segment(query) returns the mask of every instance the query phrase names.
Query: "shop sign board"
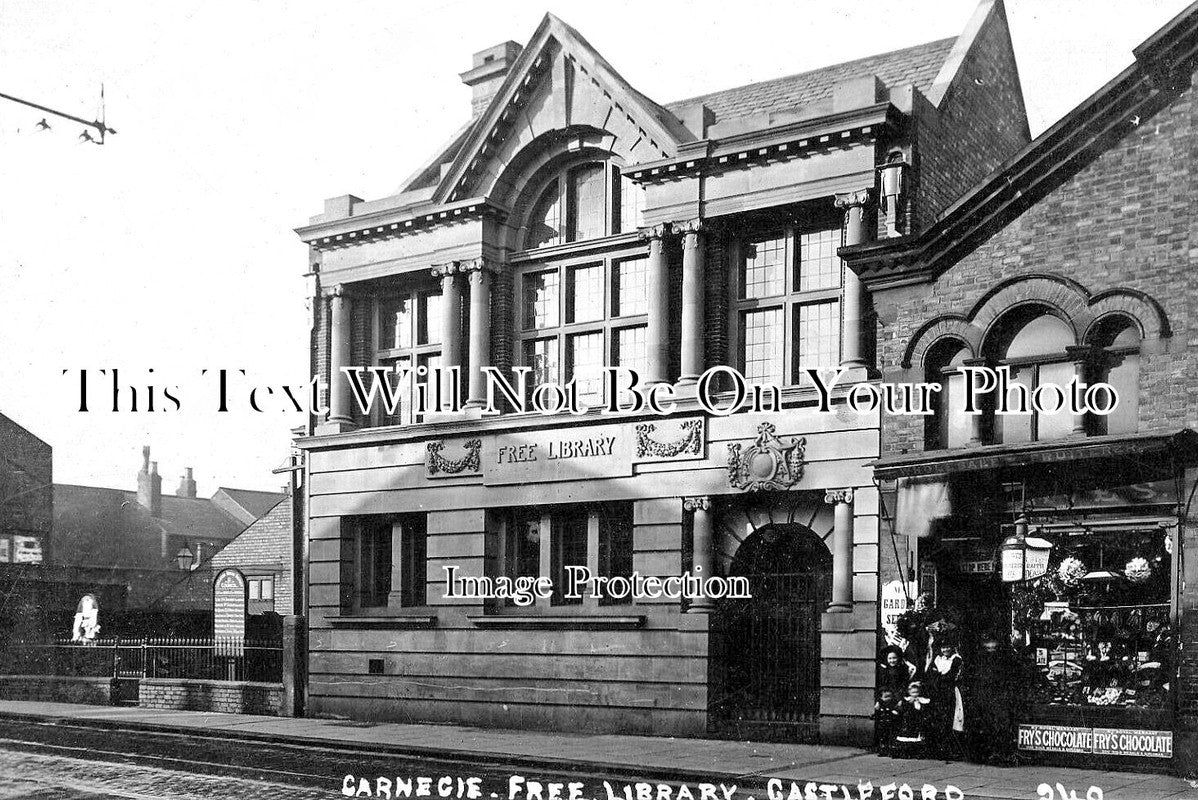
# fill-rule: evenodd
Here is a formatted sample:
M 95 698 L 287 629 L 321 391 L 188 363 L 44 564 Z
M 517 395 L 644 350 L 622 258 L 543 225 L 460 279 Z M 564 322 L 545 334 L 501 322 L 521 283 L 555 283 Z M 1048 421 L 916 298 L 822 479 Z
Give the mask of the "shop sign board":
M 36 537 L 20 536 L 13 536 L 12 563 L 42 563 L 43 556 L 40 539 Z
M 0 563 L 11 563 L 11 539 L 6 536 L 0 536 Z
M 1046 752 L 1090 754 L 1104 756 L 1118 756 L 1171 758 L 1173 754 L 1173 740 L 1172 731 L 1098 728 L 1028 724 L 1019 724 L 1017 745 L 1020 749 Z
M 881 624 L 885 632 L 887 641 L 893 643 L 897 636 L 897 619 L 910 608 L 916 595 L 914 583 L 908 583 L 906 588 L 901 580 L 892 580 L 883 585 L 881 591 Z

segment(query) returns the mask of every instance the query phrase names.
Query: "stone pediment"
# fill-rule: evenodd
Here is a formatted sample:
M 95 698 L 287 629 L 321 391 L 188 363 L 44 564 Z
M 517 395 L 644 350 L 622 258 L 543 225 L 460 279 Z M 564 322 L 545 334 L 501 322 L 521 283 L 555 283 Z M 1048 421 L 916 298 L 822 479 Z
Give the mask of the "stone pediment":
M 579 34 L 552 14 L 547 14 L 530 42 L 517 59 L 502 87 L 476 122 L 451 164 L 444 170 L 434 198 L 439 204 L 469 197 L 491 197 L 508 168 L 516 161 L 528 158 L 527 149 L 535 140 L 558 135 L 566 148 L 581 135 L 620 155 L 627 164 L 675 156 L 679 143 L 695 139 L 673 115 L 631 87 Z

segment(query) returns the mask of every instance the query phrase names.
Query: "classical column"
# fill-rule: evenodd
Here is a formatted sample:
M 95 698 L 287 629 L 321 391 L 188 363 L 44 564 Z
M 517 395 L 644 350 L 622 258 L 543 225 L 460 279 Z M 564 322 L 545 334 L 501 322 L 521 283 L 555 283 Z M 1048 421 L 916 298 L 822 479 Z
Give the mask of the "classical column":
M 665 249 L 665 238 L 671 226 L 663 224 L 639 231 L 641 238 L 649 241 L 649 250 L 647 270 L 648 314 L 646 337 L 647 375 L 643 376 L 645 384 L 668 382 L 669 360 L 669 287 L 668 264 Z
M 692 572 L 701 582 L 714 575 L 714 544 L 713 525 L 710 510 L 710 499 L 705 496 L 683 498 L 683 509 L 692 514 Z M 704 596 L 692 598 L 687 613 L 710 613 L 714 608 L 714 599 Z
M 442 317 L 441 338 L 442 350 L 439 363 L 442 369 L 441 394 L 442 403 L 447 404 L 454 396 L 453 376 L 448 372 L 451 367 L 461 367 L 461 294 L 455 275 L 461 269 L 458 261 L 433 266 L 431 274 L 441 280 L 441 313 Z
M 828 608 L 829 612 L 851 612 L 853 607 L 853 574 L 852 569 L 853 533 L 853 489 L 848 489 L 826 490 L 825 502 L 834 505 L 834 527 L 832 535 L 833 576 L 832 601 Z
M 468 399 L 467 407 L 481 407 L 486 405 L 485 383 L 482 368 L 490 365 L 491 295 L 491 272 L 485 259 L 479 258 L 465 265 L 470 288 L 469 345 L 469 362 L 470 366 Z
M 341 284 L 333 287 L 329 295 L 331 318 L 329 389 L 329 409 L 328 424 L 338 429 L 349 429 L 355 427 L 352 410 L 352 400 L 349 382 L 341 370 L 351 365 L 351 300 Z
M 678 383 L 683 384 L 695 384 L 704 370 L 705 322 L 705 239 L 701 220 L 694 219 L 675 226 L 675 230 L 683 234 L 683 271 L 681 337 L 681 373 Z
M 868 366 L 865 355 L 864 341 L 866 332 L 865 319 L 866 297 L 864 287 L 860 279 L 850 268 L 843 267 L 842 348 L 841 367 L 851 370 L 857 369 L 866 370 Z M 845 211 L 845 246 L 860 244 L 872 239 L 867 210 L 870 201 L 871 189 L 864 189 L 854 192 L 836 195 L 835 206 Z
M 1088 345 L 1066 346 L 1066 352 L 1073 361 L 1075 377 L 1079 387 L 1079 393 L 1083 393 L 1088 384 L 1089 371 L 1096 355 L 1095 348 Z M 1086 426 L 1086 414 L 1084 412 L 1073 415 L 1072 436 L 1083 436 L 1087 435 Z

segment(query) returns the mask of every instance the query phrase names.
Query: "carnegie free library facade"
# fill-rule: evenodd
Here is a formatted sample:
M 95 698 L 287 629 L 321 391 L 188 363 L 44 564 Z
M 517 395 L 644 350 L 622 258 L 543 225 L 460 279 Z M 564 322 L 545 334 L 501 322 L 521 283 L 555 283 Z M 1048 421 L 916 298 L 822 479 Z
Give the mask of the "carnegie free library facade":
M 510 41 L 479 53 L 461 79 L 474 91 L 471 121 L 391 196 L 374 202 L 340 196 L 300 231 L 317 279 L 311 346 L 314 373 L 328 380 L 346 366 L 460 366 L 465 414 L 422 414 L 405 401 L 392 413 L 360 413 L 345 382 L 332 379 L 328 414 L 307 438 L 309 706 L 311 713 L 508 726 L 858 742 L 871 738 L 882 530 L 872 463 L 882 455 L 878 413 L 820 413 L 804 368 L 844 366 L 842 387 L 876 378 L 874 320 L 864 285 L 838 258 L 838 248 L 921 232 L 949 204 L 1028 142 L 1026 117 L 1002 2 L 983 0 L 961 36 L 662 106 L 636 90 L 572 28 L 548 14 L 524 47 Z M 486 387 L 482 367 L 529 367 L 529 387 L 572 382 L 593 401 L 601 365 L 630 366 L 644 382 L 674 387 L 675 413 L 480 415 Z M 751 588 L 751 600 L 567 597 L 561 590 L 571 565 L 601 576 L 742 575 Z M 694 400 L 696 377 L 717 364 L 735 367 L 752 383 L 784 386 L 778 413 L 711 415 Z M 446 566 L 462 577 L 549 577 L 557 591 L 530 604 L 447 597 Z

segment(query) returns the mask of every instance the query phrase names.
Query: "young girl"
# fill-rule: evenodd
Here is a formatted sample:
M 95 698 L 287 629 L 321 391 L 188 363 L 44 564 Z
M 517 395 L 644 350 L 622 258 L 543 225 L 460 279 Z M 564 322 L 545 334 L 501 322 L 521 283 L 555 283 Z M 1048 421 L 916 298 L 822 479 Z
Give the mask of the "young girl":
M 79 643 L 94 644 L 95 639 L 100 630 L 99 619 L 98 621 L 99 607 L 98 602 L 93 594 L 86 594 L 80 600 L 73 622 L 72 641 Z
M 899 705 L 893 755 L 899 758 L 919 758 L 924 756 L 926 750 L 928 734 L 931 722 L 931 701 L 922 695 L 922 682 L 914 681 L 908 685 L 907 695 Z
M 908 684 L 917 677 L 915 666 L 905 659 L 903 651 L 895 645 L 890 645 L 881 649 L 881 657 L 878 667 L 878 688 L 891 690 L 898 701 L 906 694 Z

